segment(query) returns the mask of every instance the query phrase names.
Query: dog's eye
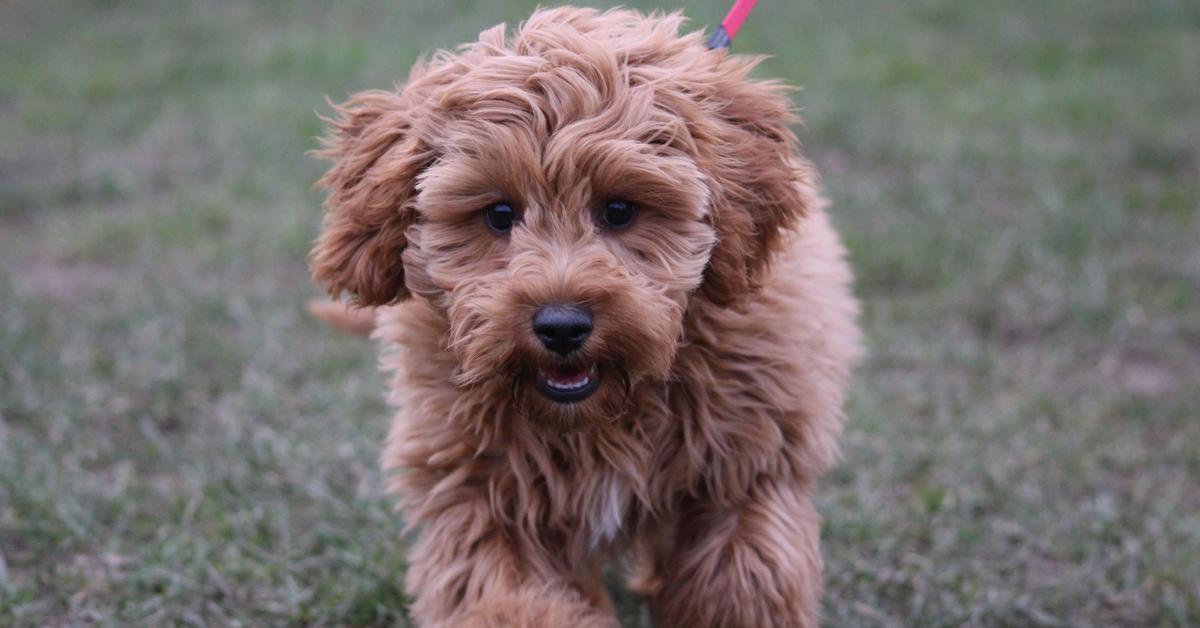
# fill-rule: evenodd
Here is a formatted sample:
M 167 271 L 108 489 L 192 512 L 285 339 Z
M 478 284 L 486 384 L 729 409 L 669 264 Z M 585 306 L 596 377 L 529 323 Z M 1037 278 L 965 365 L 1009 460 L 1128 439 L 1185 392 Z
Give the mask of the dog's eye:
M 602 218 L 605 225 L 612 228 L 622 228 L 626 227 L 632 223 L 637 213 L 637 209 L 635 205 L 627 201 L 619 200 L 613 200 L 606 203 L 603 211 Z
M 512 206 L 506 202 L 499 202 L 489 206 L 484 210 L 486 222 L 490 228 L 499 233 L 506 233 L 511 230 L 515 219 L 515 212 Z

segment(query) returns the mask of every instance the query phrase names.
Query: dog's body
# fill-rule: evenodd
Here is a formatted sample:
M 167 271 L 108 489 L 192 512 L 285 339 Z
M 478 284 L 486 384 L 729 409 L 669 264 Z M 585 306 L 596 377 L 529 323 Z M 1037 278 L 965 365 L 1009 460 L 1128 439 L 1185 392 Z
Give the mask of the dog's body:
M 659 626 L 805 626 L 817 623 L 821 570 L 818 519 L 809 501 L 817 478 L 835 459 L 843 395 L 858 348 L 857 315 L 842 247 L 825 216 L 811 170 L 796 151 L 788 106 L 776 85 L 746 79 L 751 62 L 704 49 L 698 35 L 677 36 L 678 18 L 559 8 L 536 13 L 509 43 L 500 27 L 481 34 L 480 42 L 419 69 L 401 91 L 361 94 L 340 109 L 326 153 L 336 161 L 322 183 L 330 190 L 329 215 L 313 256 L 314 275 L 334 292 L 348 291 L 374 311 L 397 410 L 383 459 L 409 524 L 419 528 L 406 577 L 416 619 L 427 626 L 615 626 L 600 575 L 605 562 L 628 554 L 634 557 L 633 588 L 646 595 Z

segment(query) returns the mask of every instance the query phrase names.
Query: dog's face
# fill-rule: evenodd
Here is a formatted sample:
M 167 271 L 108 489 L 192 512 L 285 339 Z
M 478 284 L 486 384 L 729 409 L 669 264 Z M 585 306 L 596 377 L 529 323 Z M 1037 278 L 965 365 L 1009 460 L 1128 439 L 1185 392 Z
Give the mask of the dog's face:
M 682 150 L 654 140 L 680 122 L 668 114 L 653 112 L 649 98 L 618 109 L 587 89 L 573 106 L 597 108 L 595 114 L 540 128 L 528 118 L 515 125 L 505 120 L 531 114 L 525 105 L 472 97 L 463 104 L 463 114 L 441 125 L 440 158 L 418 176 L 415 208 L 421 218 L 411 230 L 404 260 L 409 288 L 427 297 L 450 314 L 450 345 L 460 360 L 459 384 L 480 384 L 497 377 L 514 379 L 514 390 L 534 416 L 573 426 L 583 417 L 610 417 L 620 412 L 624 396 L 638 379 L 666 377 L 690 293 L 699 285 L 716 236 L 705 220 L 707 189 L 695 162 Z M 483 92 L 507 86 L 475 81 L 473 87 Z
M 667 378 L 693 299 L 729 304 L 754 289 L 781 231 L 805 209 L 809 174 L 794 150 L 788 105 L 775 86 L 745 79 L 751 63 L 703 49 L 698 35 L 677 36 L 680 18 L 559 8 L 535 14 L 508 43 L 501 26 L 483 33 L 478 43 L 417 68 L 400 92 L 367 92 L 342 105 L 325 152 L 335 163 L 322 182 L 329 190 L 328 217 L 312 258 L 315 276 L 335 293 L 346 289 L 364 304 L 390 304 L 416 293 L 444 313 L 449 322 L 446 343 L 459 362 L 455 385 L 492 387 L 541 424 L 564 430 L 620 415 L 634 387 Z

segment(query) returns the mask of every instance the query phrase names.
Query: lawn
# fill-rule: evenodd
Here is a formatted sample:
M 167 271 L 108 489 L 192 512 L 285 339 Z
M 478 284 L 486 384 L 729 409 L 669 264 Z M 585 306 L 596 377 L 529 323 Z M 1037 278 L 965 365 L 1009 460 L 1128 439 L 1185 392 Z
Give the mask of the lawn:
M 1200 4 L 1188 0 L 764 1 L 748 22 L 735 48 L 774 56 L 759 72 L 801 84 L 802 141 L 822 172 L 836 222 L 851 248 L 870 351 L 852 390 L 842 464 L 823 482 L 819 499 L 827 569 L 824 617 L 828 625 L 1200 625 Z M 0 625 L 379 624 L 405 623 L 401 524 L 383 493 L 377 461 L 388 416 L 373 346 L 329 331 L 306 316 L 301 304 L 315 294 L 304 260 L 320 218 L 320 196 L 310 188 L 324 166 L 309 155 L 329 98 L 401 80 L 420 51 L 457 44 L 497 21 L 517 22 L 536 2 L 148 2 L 9 0 L 0 4 Z M 723 0 L 687 8 L 697 28 L 714 23 L 727 7 Z M 637 599 L 618 594 L 630 626 L 644 623 Z

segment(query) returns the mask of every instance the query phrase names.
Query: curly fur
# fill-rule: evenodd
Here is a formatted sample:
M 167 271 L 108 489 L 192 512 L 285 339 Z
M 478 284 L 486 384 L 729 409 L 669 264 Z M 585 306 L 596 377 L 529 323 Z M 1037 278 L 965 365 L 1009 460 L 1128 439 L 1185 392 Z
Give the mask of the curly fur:
M 314 275 L 335 297 L 346 291 L 355 305 L 375 308 L 369 317 L 332 316 L 347 322 L 375 321 L 396 410 L 383 460 L 409 525 L 417 529 L 406 582 L 415 618 L 425 626 L 616 626 L 615 616 L 599 575 L 608 560 L 632 557 L 631 586 L 646 596 L 659 626 L 811 626 L 817 623 L 821 569 L 817 518 L 810 501 L 816 479 L 834 462 L 844 392 L 860 342 L 844 251 L 827 219 L 812 170 L 788 127 L 795 121 L 783 84 L 747 78 L 757 59 L 706 50 L 698 33 L 680 35 L 681 16 L 560 8 L 538 11 L 511 35 L 502 25 L 483 32 L 478 41 L 416 65 L 407 83 L 392 91 L 364 91 L 338 107 L 322 154 L 334 162 L 320 184 L 328 191 L 326 219 L 310 260 Z M 595 313 L 596 327 L 586 345 L 567 359 L 545 351 L 531 332 L 535 308 L 553 302 L 583 303 Z M 597 364 L 601 388 L 584 402 L 559 405 L 536 393 L 531 381 L 539 366 Z M 597 212 L 609 198 L 629 199 L 641 208 L 636 223 L 621 232 L 597 228 Z M 488 230 L 480 209 L 503 199 L 520 210 L 520 224 L 507 237 Z

